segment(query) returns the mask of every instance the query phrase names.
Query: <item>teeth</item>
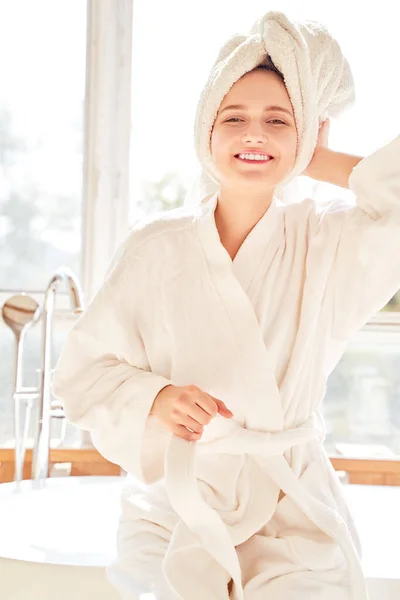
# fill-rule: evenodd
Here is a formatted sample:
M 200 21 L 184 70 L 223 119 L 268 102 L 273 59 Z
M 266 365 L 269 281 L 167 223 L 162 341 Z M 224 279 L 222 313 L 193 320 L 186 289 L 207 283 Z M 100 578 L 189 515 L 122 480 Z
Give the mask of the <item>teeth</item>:
M 238 154 L 239 158 L 248 160 L 263 161 L 269 160 L 272 158 L 270 157 L 265 155 L 249 153 L 250 154 Z

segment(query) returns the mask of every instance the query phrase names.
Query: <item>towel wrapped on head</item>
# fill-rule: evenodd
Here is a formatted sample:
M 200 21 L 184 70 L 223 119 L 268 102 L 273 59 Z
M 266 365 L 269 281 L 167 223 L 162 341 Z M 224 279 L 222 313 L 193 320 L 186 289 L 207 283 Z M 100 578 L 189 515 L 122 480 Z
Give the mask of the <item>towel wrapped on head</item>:
M 337 117 L 354 103 L 355 98 L 353 77 L 348 63 L 338 43 L 323 25 L 313 21 L 293 22 L 282 12 L 270 11 L 256 21 L 248 35 L 233 35 L 221 49 L 200 97 L 195 118 L 195 148 L 202 170 L 194 189 L 198 201 L 219 189 L 219 175 L 212 158 L 210 144 L 212 129 L 220 106 L 226 94 L 241 77 L 261 64 L 271 61 L 282 75 L 293 108 L 297 132 L 297 147 L 295 164 L 289 175 L 277 187 L 277 195 L 281 193 L 287 184 L 303 172 L 311 160 L 316 146 L 319 126 L 328 117 Z

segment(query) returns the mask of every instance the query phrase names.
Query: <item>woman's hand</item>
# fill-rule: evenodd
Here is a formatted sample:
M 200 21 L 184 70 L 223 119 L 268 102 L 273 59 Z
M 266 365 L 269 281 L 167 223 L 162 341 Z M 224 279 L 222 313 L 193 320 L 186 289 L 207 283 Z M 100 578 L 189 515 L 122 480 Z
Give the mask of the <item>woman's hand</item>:
M 308 166 L 301 174 L 312 178 L 312 179 L 345 188 L 349 188 L 349 178 L 353 170 L 363 159 L 363 157 L 347 154 L 342 152 L 338 152 L 328 148 L 330 121 L 328 117 L 321 125 L 319 131 L 317 144 L 312 158 Z
M 318 180 L 319 170 L 319 160 L 320 150 L 328 147 L 329 139 L 330 123 L 330 119 L 328 118 L 320 124 L 317 142 L 317 144 L 312 158 L 309 164 L 305 170 L 301 174 L 301 175 L 310 177 Z
M 214 417 L 218 414 L 226 418 L 232 418 L 233 414 L 222 401 L 204 392 L 196 386 L 192 385 L 181 387 L 170 385 L 162 389 L 157 396 L 154 401 L 150 414 L 157 416 L 166 428 L 176 435 L 189 441 L 195 441 L 201 438 L 205 425 L 209 424 Z

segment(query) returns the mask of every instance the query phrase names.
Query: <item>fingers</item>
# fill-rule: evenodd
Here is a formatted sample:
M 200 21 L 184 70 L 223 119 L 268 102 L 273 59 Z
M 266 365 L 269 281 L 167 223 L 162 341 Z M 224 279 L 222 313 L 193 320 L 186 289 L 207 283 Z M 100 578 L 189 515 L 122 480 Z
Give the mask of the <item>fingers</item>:
M 202 407 L 212 418 L 216 416 L 217 413 L 226 418 L 232 418 L 233 414 L 227 407 L 224 402 L 208 394 L 203 392 L 201 396 L 197 399 L 197 403 L 202 406 Z M 203 424 L 208 424 L 209 420 L 208 422 Z
M 183 414 L 184 415 L 181 415 L 179 420 L 179 424 L 191 430 L 195 433 L 197 433 L 200 435 L 203 433 L 204 427 L 203 425 L 191 417 L 191 416 Z
M 173 433 L 177 436 L 188 441 L 196 441 L 200 439 L 201 438 L 201 434 L 191 432 L 182 425 L 176 425 L 172 430 Z
M 222 401 L 215 399 L 216 405 L 217 403 L 218 413 L 222 416 L 226 418 L 232 418 L 233 416 L 233 414 L 226 406 Z
M 217 408 L 215 408 L 215 415 L 212 416 L 197 404 L 191 404 L 188 409 L 188 414 L 195 420 L 202 425 L 208 425 L 217 413 Z
M 200 439 L 203 433 L 204 429 L 218 413 L 225 418 L 232 418 L 233 414 L 222 401 L 204 392 L 195 386 L 188 386 L 183 388 L 179 396 L 175 399 L 173 408 L 169 416 L 169 427 L 175 435 L 189 441 L 194 441 Z
M 204 411 L 199 406 L 192 404 L 184 404 L 176 408 L 171 413 L 171 419 L 175 422 L 189 428 L 198 433 L 202 433 L 204 426 L 210 423 L 212 419 L 211 416 Z
M 213 412 L 217 414 L 217 409 L 214 403 L 211 399 L 204 399 L 202 398 L 205 394 L 196 390 L 188 390 L 187 392 L 183 392 L 176 401 L 174 413 L 178 416 L 181 414 L 189 415 L 193 419 L 202 425 L 208 424 L 211 420 L 212 416 L 205 410 L 203 410 L 202 406 L 207 406 L 213 403 L 214 407 Z
M 318 137 L 319 139 L 319 144 L 322 146 L 328 146 L 329 137 L 330 125 L 330 119 L 328 118 L 320 124 Z
M 218 413 L 227 418 L 231 418 L 233 417 L 233 413 L 228 409 L 224 402 L 212 396 L 209 397 L 212 399 L 216 406 L 217 410 Z
M 198 391 L 200 392 L 193 397 L 194 402 L 210 417 L 210 420 L 215 417 L 218 411 L 215 400 L 212 396 L 200 390 Z

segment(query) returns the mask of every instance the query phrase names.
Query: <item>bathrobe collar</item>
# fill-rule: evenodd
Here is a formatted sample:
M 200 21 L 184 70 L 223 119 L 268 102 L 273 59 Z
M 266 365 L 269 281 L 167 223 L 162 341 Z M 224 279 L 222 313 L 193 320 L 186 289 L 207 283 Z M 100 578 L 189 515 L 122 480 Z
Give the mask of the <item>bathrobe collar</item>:
M 201 204 L 197 232 L 210 261 L 229 267 L 240 282 L 244 289 L 248 289 L 256 273 L 261 260 L 270 247 L 272 240 L 280 236 L 281 229 L 279 225 L 282 214 L 283 203 L 274 196 L 270 206 L 246 237 L 233 260 L 221 242 L 215 220 L 215 212 L 218 201 L 218 193 L 206 197 Z

